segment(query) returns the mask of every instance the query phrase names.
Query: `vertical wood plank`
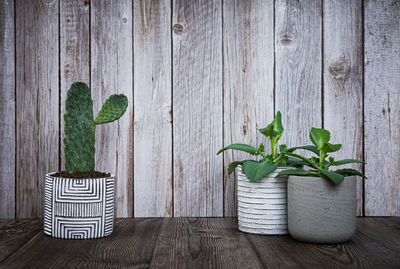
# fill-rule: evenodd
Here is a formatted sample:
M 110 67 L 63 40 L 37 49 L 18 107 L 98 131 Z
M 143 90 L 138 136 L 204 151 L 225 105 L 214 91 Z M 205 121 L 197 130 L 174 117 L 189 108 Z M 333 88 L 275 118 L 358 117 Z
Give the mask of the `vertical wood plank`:
M 172 217 L 172 129 L 171 84 L 171 6 L 170 0 L 158 1 L 134 1 L 134 80 L 134 187 L 134 217 Z
M 174 182 L 174 208 L 175 216 L 223 216 L 223 167 L 222 158 L 216 155 L 217 150 L 222 146 L 222 22 L 222 8 L 220 0 L 212 1 L 201 0 L 196 2 L 179 0 L 173 2 L 173 108 Z
M 0 2 L 0 60 L 3 67 L 0 71 L 0 158 L 0 218 L 15 218 L 15 62 L 14 9 L 14 0 L 6 0 Z
M 323 42 L 324 46 L 324 99 L 324 127 L 331 131 L 333 142 L 343 144 L 342 150 L 334 157 L 338 159 L 349 158 L 363 159 L 363 122 L 362 101 L 363 95 L 362 90 L 362 75 L 363 69 L 362 56 L 363 52 L 362 41 L 362 3 L 356 0 L 346 1 L 347 2 L 329 0 L 324 2 L 324 27 L 324 38 Z M 363 184 L 361 179 L 357 182 L 358 210 L 358 215 L 362 215 L 362 192 Z M 352 168 L 361 169 L 362 165 L 353 165 Z
M 227 0 L 223 2 L 224 25 L 223 23 L 224 45 L 224 132 L 224 145 L 235 143 L 245 143 L 257 146 L 263 140 L 257 129 L 264 127 L 273 118 L 274 108 L 274 42 L 274 6 L 273 1 L 250 0 L 252 1 Z M 249 155 L 230 151 L 224 154 L 224 216 L 236 216 L 236 200 L 234 175 L 228 176 L 227 165 L 233 161 L 248 158 Z
M 60 86 L 61 102 L 60 106 L 61 110 L 60 115 L 61 140 L 60 149 L 61 170 L 65 169 L 64 148 L 63 140 L 64 128 L 64 123 L 63 116 L 65 112 L 65 102 L 67 93 L 72 83 L 78 81 L 82 81 L 90 85 L 90 1 L 74 0 L 60 0 L 60 66 L 61 70 L 60 75 L 61 82 Z
M 39 0 L 31 1 L 16 0 L 16 112 L 17 149 L 16 154 L 17 176 L 17 217 L 22 218 L 40 217 L 42 213 L 42 198 L 43 180 L 45 173 L 58 170 L 59 146 L 59 68 L 58 30 L 59 8 L 58 1 L 54 0 L 44 1 Z
M 310 143 L 308 136 L 311 127 L 317 127 L 321 126 L 321 72 L 322 67 L 321 50 L 321 1 L 305 0 L 300 1 L 288 0 L 277 0 L 275 4 L 275 37 L 276 59 L 276 71 L 275 82 L 276 86 L 275 95 L 275 109 L 281 111 L 283 124 L 286 131 L 281 142 L 290 146 L 308 144 Z
M 132 13 L 132 1 L 127 0 L 119 1 L 109 1 L 93 0 L 91 4 L 91 83 L 95 115 L 100 110 L 101 106 L 111 94 L 124 93 L 128 98 L 128 110 L 118 122 L 97 126 L 96 131 L 96 169 L 113 173 L 116 177 L 116 217 L 130 217 L 133 213 L 133 88 L 133 72 Z
M 400 54 L 400 1 L 365 1 L 365 52 L 364 65 L 365 91 L 364 95 L 365 131 L 365 148 L 366 174 L 368 178 L 365 182 L 365 215 L 370 216 L 395 216 L 400 214 L 400 127 Z

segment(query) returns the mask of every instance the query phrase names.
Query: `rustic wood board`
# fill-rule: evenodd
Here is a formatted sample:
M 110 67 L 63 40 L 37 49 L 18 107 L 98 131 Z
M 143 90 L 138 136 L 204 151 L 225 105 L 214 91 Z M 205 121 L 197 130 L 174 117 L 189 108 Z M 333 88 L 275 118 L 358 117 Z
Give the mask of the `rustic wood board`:
M 14 220 L 0 219 L 0 266 L 2 269 L 1 262 L 13 253 L 34 237 L 42 228 L 42 222 L 39 220 Z
M 14 1 L 10 0 L 0 1 L 0 57 L 3 68 L 0 71 L 0 158 L 0 218 L 11 218 L 15 217 L 15 28 L 14 7 Z
M 223 77 L 224 93 L 224 145 L 235 143 L 246 143 L 255 146 L 262 142 L 266 142 L 262 135 L 257 131 L 272 120 L 274 112 L 274 31 L 274 6 L 272 1 L 261 1 L 257 0 L 247 1 L 228 0 L 223 2 L 224 23 L 223 28 L 223 43 L 224 71 Z M 238 160 L 248 159 L 249 155 L 230 151 L 224 153 L 224 216 L 236 216 L 236 195 L 234 174 L 228 176 L 227 167 L 230 162 Z
M 385 240 L 396 232 L 396 229 L 384 228 L 385 224 L 366 218 L 359 218 L 357 221 L 357 227 L 358 231 L 351 241 L 341 244 L 312 244 L 296 241 L 289 236 L 273 236 L 265 237 L 254 235 L 247 235 L 264 267 L 269 268 L 339 268 L 395 268 L 400 265 L 399 250 L 399 238 L 393 238 L 389 243 Z
M 323 98 L 324 128 L 330 130 L 332 142 L 343 144 L 342 148 L 338 154 L 333 156 L 338 159 L 356 159 L 363 160 L 363 83 L 362 79 L 363 73 L 363 69 L 362 24 L 362 1 L 352 0 L 347 2 L 339 1 L 325 1 L 323 7 L 324 17 L 323 64 L 324 62 L 323 77 L 324 88 Z M 362 199 L 363 183 L 361 179 L 357 183 L 357 211 L 358 215 L 362 215 L 363 203 Z M 353 165 L 349 167 L 362 170 L 362 165 Z
M 223 94 L 222 83 L 222 8 L 220 0 L 212 1 L 201 0 L 196 2 L 175 0 L 173 4 L 172 22 L 173 26 L 172 40 L 173 44 L 173 127 L 174 216 L 223 216 L 223 164 L 221 156 L 216 156 L 216 152 L 222 147 L 223 138 L 222 129 L 222 98 Z
M 69 240 L 55 239 L 40 233 L 1 264 L 0 268 L 107 268 L 148 268 L 151 261 L 156 242 L 162 226 L 162 219 L 122 219 L 116 221 L 115 229 L 112 235 L 104 238 L 91 240 Z
M 174 219 L 165 219 L 163 227 L 154 252 L 151 264 L 151 268 L 262 268 L 250 244 L 246 239 L 245 234 L 238 231 L 235 219 L 227 218 L 224 219 L 220 218 L 176 218 Z
M 46 173 L 58 170 L 59 166 L 59 72 L 59 48 L 58 43 L 59 27 L 58 23 L 59 15 L 59 6 L 56 0 L 43 1 L 39 0 L 29 1 L 16 0 L 15 4 L 16 14 L 16 137 L 17 148 L 16 153 L 16 194 L 16 216 L 20 218 L 38 217 L 42 216 L 42 198 L 44 177 Z
M 282 117 L 283 125 L 286 131 L 281 141 L 289 146 L 310 144 L 308 135 L 311 127 L 320 127 L 322 123 L 321 98 L 322 41 L 321 32 L 322 23 L 321 14 L 321 2 L 312 0 L 298 1 L 291 1 L 277 0 L 275 4 L 275 93 L 275 109 L 282 111 Z
M 396 216 L 400 215 L 400 132 L 400 60 L 400 3 L 396 1 L 365 1 L 365 43 L 364 60 L 365 70 L 364 81 L 365 89 L 364 99 L 365 115 L 365 146 L 366 174 L 369 179 L 365 181 L 365 214 L 369 216 Z
M 172 194 L 172 131 L 171 68 L 171 4 L 169 0 L 159 1 L 134 1 L 133 11 L 134 25 L 134 70 L 134 213 L 135 217 L 169 217 L 173 215 Z
M 37 220 L 14 221 L 10 220 L 0 220 L 0 268 L 400 268 L 400 235 L 398 231 L 400 227 L 400 218 L 390 218 L 358 218 L 357 223 L 357 232 L 351 241 L 341 244 L 312 244 L 295 241 L 288 236 L 261 236 L 243 233 L 237 230 L 236 220 L 232 218 L 213 218 L 117 219 L 113 234 L 105 238 L 93 240 L 63 240 L 51 238 L 38 231 L 41 227 L 41 221 Z
M 64 122 L 63 118 L 65 111 L 65 102 L 68 90 L 72 84 L 77 81 L 81 81 L 86 83 L 90 86 L 90 1 L 74 0 L 60 0 L 60 85 L 60 162 L 60 170 L 65 170 L 64 145 L 63 141 L 64 127 Z
M 114 173 L 116 177 L 116 205 L 116 217 L 129 217 L 133 215 L 133 68 L 132 13 L 132 1 L 126 0 L 112 2 L 108 1 L 92 0 L 91 5 L 91 84 L 95 115 L 100 111 L 101 106 L 111 94 L 122 93 L 128 97 L 128 109 L 118 122 L 101 125 L 96 127 L 96 160 L 97 170 Z

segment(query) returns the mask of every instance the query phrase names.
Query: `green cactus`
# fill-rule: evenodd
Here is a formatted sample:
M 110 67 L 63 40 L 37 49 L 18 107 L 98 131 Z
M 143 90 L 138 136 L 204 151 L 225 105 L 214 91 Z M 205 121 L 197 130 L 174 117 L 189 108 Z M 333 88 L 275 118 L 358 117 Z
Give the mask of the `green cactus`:
M 98 116 L 94 121 L 93 112 L 93 103 L 89 87 L 85 83 L 79 82 L 75 82 L 71 87 L 67 94 L 66 107 L 66 112 L 64 116 L 65 127 L 64 136 L 65 167 L 68 172 L 93 172 L 95 169 L 95 129 L 96 125 L 108 123 L 119 119 L 125 113 L 128 103 L 126 95 L 113 95 L 109 97 L 103 105 Z

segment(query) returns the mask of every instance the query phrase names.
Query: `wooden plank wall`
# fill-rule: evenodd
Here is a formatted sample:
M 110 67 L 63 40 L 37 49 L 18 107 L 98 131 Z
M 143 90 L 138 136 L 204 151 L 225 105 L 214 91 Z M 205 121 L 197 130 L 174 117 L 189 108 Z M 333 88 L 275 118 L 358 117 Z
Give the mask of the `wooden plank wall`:
M 64 168 L 62 132 L 65 96 L 71 83 L 78 80 L 91 84 L 96 113 L 109 95 L 118 92 L 127 94 L 129 101 L 128 111 L 119 122 L 99 127 L 97 131 L 97 168 L 115 173 L 117 177 L 116 212 L 117 217 L 236 216 L 235 187 L 232 176 L 227 175 L 226 166 L 230 162 L 245 155 L 229 152 L 222 156 L 214 155 L 222 145 L 234 142 L 257 144 L 262 141 L 256 129 L 263 127 L 278 109 L 282 112 L 286 133 L 282 141 L 290 145 L 308 143 L 308 131 L 311 126 L 323 126 L 331 130 L 333 142 L 345 144 L 340 157 L 352 157 L 366 160 L 367 164 L 357 168 L 364 169 L 369 179 L 358 184 L 358 215 L 391 216 L 400 215 L 400 7 L 399 1 L 277 0 L 273 1 L 205 0 L 194 1 L 176 0 L 149 1 L 141 0 L 106 1 L 100 0 L 6 0 L 0 2 L 0 58 L 3 67 L 0 71 L 0 217 L 41 217 L 43 174 Z

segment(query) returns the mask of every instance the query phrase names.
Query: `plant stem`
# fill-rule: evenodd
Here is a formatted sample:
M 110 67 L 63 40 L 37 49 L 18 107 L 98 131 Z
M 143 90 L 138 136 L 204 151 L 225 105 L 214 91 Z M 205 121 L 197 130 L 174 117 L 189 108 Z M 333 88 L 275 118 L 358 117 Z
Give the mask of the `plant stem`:
M 275 143 L 274 139 L 270 139 L 271 149 L 272 160 L 273 159 L 275 159 L 276 151 L 276 141 Z

